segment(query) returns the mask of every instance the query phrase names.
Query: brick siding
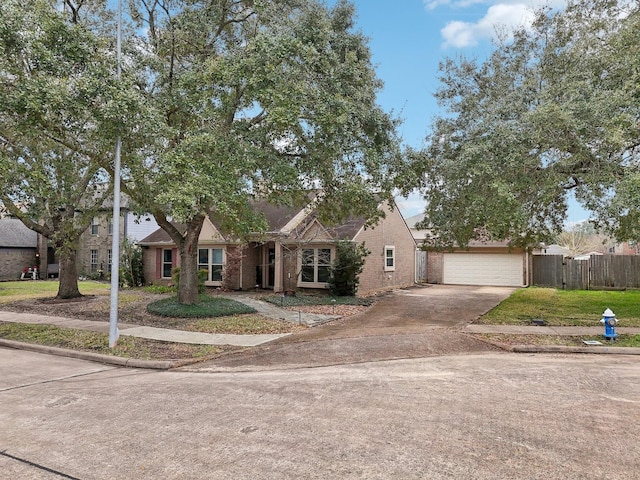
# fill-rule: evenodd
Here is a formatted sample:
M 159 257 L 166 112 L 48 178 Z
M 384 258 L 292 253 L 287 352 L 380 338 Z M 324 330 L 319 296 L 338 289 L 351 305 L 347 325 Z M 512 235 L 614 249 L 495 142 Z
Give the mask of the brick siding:
M 385 208 L 386 217 L 375 227 L 362 230 L 354 239 L 357 243 L 365 242 L 365 246 L 371 253 L 366 258 L 358 290 L 358 295 L 365 295 L 381 291 L 409 286 L 415 284 L 415 257 L 416 245 L 411 233 L 397 208 L 392 211 L 388 208 Z M 385 246 L 395 246 L 395 271 L 385 271 Z
M 0 280 L 15 280 L 19 279 L 24 267 L 32 266 L 36 264 L 36 248 L 0 248 Z

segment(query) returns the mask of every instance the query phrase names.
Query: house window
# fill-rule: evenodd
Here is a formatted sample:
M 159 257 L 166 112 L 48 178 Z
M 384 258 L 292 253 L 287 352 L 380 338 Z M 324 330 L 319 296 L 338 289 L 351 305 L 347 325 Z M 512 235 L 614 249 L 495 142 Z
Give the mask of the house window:
M 112 270 L 112 250 L 110 249 L 108 249 L 107 255 L 108 265 L 107 269 L 110 274 Z
M 326 284 L 329 280 L 332 255 L 330 248 L 302 248 L 301 263 L 301 282 L 305 283 Z
M 198 249 L 198 270 L 207 270 L 207 281 L 214 282 L 222 282 L 222 278 L 224 261 L 224 250 L 221 248 L 213 248 L 209 249 Z
M 384 246 L 384 271 L 395 271 L 395 246 Z
M 171 272 L 173 265 L 173 254 L 171 249 L 164 249 L 162 257 L 162 278 L 171 278 Z
M 92 249 L 91 251 L 90 249 L 90 270 L 93 274 L 94 273 L 98 271 L 98 250 L 96 250 Z
M 99 231 L 99 219 L 96 217 L 94 217 L 92 221 L 91 228 L 91 235 L 98 235 Z
M 112 235 L 113 233 L 113 220 L 111 219 L 109 219 L 107 225 L 107 233 L 108 235 Z

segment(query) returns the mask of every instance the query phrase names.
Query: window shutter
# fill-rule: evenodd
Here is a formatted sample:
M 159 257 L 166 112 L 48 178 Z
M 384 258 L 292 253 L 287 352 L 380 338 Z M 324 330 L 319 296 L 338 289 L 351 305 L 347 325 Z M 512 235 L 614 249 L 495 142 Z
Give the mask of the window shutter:
M 161 278 L 162 266 L 162 249 L 160 248 L 156 248 L 156 261 L 155 276 L 156 280 Z

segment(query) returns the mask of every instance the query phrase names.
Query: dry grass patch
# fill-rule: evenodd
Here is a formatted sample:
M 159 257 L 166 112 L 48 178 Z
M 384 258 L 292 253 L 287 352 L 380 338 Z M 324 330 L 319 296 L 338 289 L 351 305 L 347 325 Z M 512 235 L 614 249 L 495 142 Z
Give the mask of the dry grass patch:
M 6 323 L 0 322 L 0 338 L 21 342 L 94 353 L 146 360 L 164 360 L 207 359 L 214 358 L 224 352 L 233 349 L 228 347 L 205 345 L 182 344 L 125 336 L 120 336 L 114 349 L 109 347 L 109 334 L 59 327 L 50 325 Z

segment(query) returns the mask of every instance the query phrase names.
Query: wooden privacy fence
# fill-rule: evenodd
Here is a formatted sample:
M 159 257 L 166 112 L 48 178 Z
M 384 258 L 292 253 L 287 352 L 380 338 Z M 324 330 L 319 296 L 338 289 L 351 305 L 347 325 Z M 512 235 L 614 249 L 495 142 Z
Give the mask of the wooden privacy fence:
M 569 289 L 613 289 L 640 288 L 640 256 L 632 255 L 592 255 L 589 260 L 579 260 L 564 258 L 560 255 L 537 255 L 533 257 L 532 270 L 532 285 Z

